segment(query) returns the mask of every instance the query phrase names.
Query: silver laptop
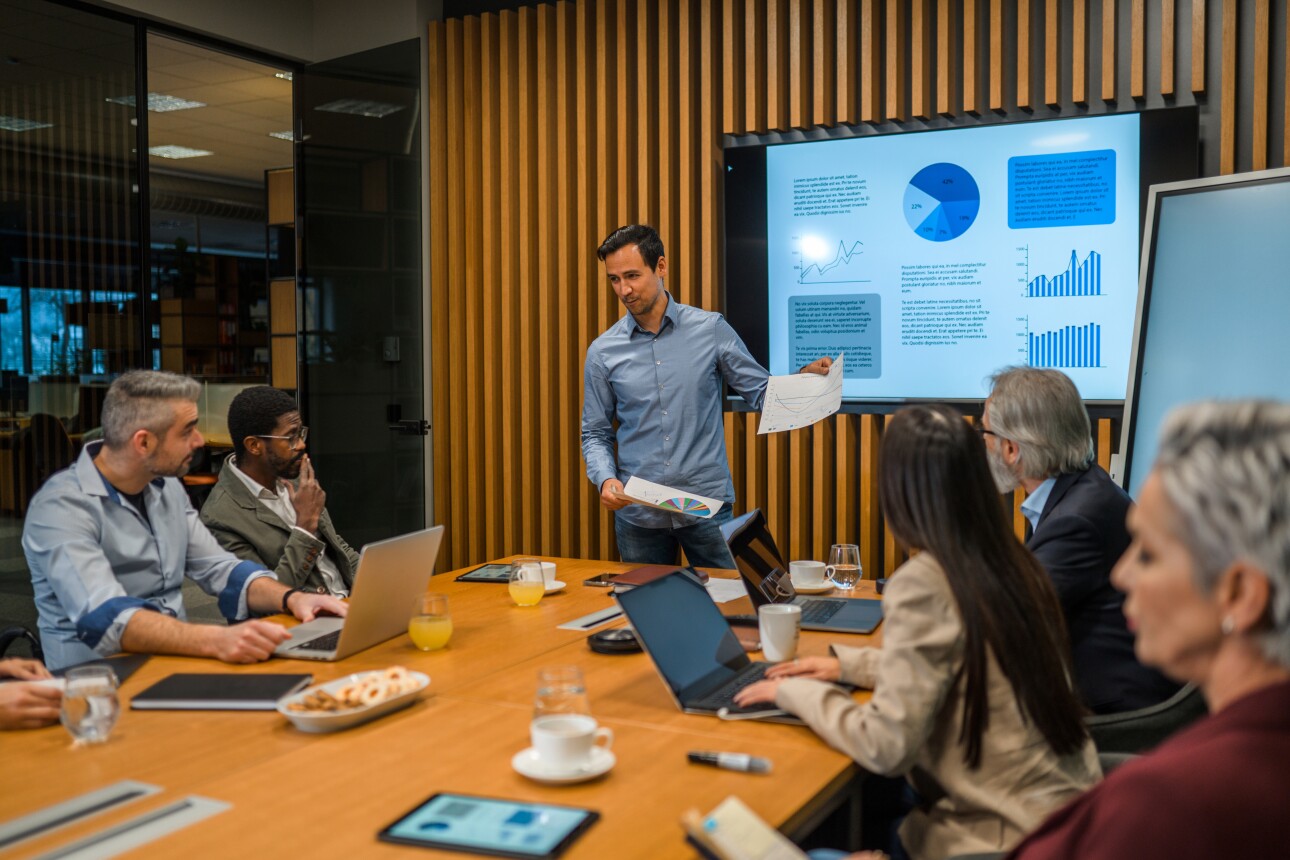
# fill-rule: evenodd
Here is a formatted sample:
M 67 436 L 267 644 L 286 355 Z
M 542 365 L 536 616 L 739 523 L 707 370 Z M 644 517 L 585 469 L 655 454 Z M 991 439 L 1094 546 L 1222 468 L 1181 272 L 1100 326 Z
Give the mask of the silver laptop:
M 425 592 L 431 577 L 444 530 L 443 525 L 385 540 L 371 543 L 363 547 L 349 600 L 347 617 L 325 616 L 289 629 L 292 637 L 276 647 L 275 655 L 280 657 L 325 661 L 337 661 L 406 632 L 415 597 Z

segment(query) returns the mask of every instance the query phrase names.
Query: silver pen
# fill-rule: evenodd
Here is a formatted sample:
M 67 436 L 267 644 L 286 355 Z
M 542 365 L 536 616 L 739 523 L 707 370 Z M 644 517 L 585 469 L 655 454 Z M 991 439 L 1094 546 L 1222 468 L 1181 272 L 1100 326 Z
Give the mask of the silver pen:
M 689 751 L 687 755 L 688 760 L 693 763 L 704 764 L 734 771 L 754 773 L 769 773 L 773 766 L 769 759 L 742 753 L 736 753 L 705 751 Z

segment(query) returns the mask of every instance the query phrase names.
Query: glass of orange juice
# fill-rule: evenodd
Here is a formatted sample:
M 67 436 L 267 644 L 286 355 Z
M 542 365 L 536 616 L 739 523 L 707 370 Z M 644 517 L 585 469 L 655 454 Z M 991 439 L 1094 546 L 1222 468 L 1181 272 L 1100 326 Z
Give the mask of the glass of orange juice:
M 508 582 L 510 597 L 521 607 L 534 606 L 540 602 L 545 592 L 545 582 L 540 560 L 533 558 L 521 557 L 512 561 Z
M 440 594 L 427 593 L 416 599 L 409 625 L 409 636 L 416 647 L 424 651 L 438 650 L 446 646 L 453 632 L 453 624 L 449 609 L 447 596 Z

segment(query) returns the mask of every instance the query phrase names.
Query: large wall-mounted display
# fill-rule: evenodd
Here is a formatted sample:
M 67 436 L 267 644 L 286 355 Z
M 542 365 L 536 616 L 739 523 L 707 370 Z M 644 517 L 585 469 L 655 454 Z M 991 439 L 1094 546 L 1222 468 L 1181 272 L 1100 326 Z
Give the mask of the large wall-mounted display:
M 733 325 L 774 374 L 789 373 L 819 356 L 845 353 L 844 397 L 851 400 L 982 399 L 990 373 L 1011 363 L 1058 368 L 1072 376 L 1086 400 L 1124 399 L 1136 299 L 1143 196 L 1148 182 L 1194 177 L 1197 170 L 1197 112 L 1182 109 L 1036 122 L 1020 122 L 774 145 L 734 146 L 726 151 L 727 278 L 725 307 Z

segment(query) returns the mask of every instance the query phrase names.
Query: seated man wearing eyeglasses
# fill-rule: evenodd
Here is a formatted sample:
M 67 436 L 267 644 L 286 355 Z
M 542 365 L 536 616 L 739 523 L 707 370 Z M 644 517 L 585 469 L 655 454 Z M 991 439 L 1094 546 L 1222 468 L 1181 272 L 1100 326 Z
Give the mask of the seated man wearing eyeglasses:
M 308 428 L 304 426 L 293 396 L 272 387 L 258 386 L 245 389 L 231 401 L 227 421 L 235 452 L 225 460 L 217 482 L 201 511 L 201 519 L 223 547 L 243 559 L 259 563 L 272 570 L 279 581 L 293 588 L 345 597 L 349 594 L 360 556 L 337 532 L 325 508 L 326 495 L 317 480 L 306 450 Z

